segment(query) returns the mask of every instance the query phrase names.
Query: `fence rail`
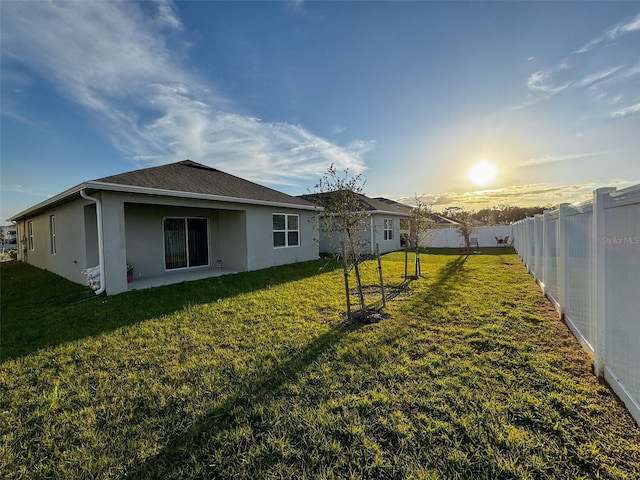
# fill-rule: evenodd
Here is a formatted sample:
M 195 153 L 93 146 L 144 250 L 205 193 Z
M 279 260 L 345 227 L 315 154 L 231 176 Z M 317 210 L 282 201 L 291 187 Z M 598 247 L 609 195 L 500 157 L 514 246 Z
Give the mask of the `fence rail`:
M 636 421 L 640 426 L 640 184 L 621 190 L 602 188 L 594 191 L 592 200 L 576 205 L 562 204 L 558 209 L 518 221 L 511 226 L 515 249 L 533 277 L 586 350 L 594 357 L 594 373 L 607 381 L 625 404 Z

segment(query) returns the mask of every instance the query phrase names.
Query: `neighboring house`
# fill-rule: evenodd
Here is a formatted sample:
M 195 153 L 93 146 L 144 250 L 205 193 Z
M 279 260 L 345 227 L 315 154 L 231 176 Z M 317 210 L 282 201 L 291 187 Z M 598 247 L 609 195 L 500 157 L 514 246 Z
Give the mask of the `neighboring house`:
M 4 226 L 0 226 L 0 244 L 4 247 L 11 248 L 15 249 L 17 240 L 17 233 L 15 225 L 6 225 Z
M 399 232 L 400 236 L 401 246 L 403 249 L 409 241 L 410 231 L 410 217 L 412 213 L 414 207 L 389 199 L 382 197 L 374 197 L 374 201 L 375 200 L 382 202 L 397 208 L 403 211 L 409 215 L 408 217 L 404 218 L 400 218 L 399 223 Z
M 451 229 L 456 228 L 456 229 L 460 226 L 460 222 L 456 220 L 440 215 L 436 214 L 432 214 L 431 217 L 433 221 L 432 229 Z
M 20 213 L 9 219 L 17 223 L 20 244 L 18 259 L 49 270 L 78 283 L 86 283 L 84 269 L 100 265 L 102 288 L 110 295 L 128 290 L 241 271 L 253 270 L 319 258 L 318 243 L 313 220 L 317 207 L 303 199 L 291 196 L 185 159 L 177 163 L 134 171 L 82 183 Z M 128 264 L 133 267 L 133 281 L 129 285 L 127 279 Z
M 379 245 L 380 253 L 395 251 L 402 249 L 401 236 L 401 222 L 407 221 L 410 217 L 410 207 L 401 207 L 360 194 L 356 194 L 362 211 L 367 213 L 366 227 L 361 236 L 362 243 L 366 245 L 366 251 L 362 253 L 375 254 L 376 245 Z M 331 237 L 321 232 L 319 249 L 321 253 L 336 253 L 340 247 L 340 242 L 336 235 Z M 300 196 L 305 200 L 322 205 L 321 197 L 332 193 L 316 193 Z M 408 223 L 406 229 L 405 233 L 408 233 Z

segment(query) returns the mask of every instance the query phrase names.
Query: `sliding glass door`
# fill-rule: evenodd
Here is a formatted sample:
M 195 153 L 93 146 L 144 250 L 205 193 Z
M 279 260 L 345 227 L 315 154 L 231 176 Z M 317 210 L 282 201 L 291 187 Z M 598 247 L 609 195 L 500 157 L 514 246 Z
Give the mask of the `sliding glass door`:
M 164 221 L 164 234 L 165 268 L 168 270 L 201 266 L 205 266 L 209 264 L 208 240 L 208 223 L 207 219 L 199 218 L 166 218 Z

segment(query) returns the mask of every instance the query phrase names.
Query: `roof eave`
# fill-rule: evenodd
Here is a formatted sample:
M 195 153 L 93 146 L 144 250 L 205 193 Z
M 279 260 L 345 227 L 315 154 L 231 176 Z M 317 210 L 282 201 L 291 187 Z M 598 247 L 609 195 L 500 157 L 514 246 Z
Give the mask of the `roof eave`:
M 310 204 L 302 204 L 260 200 L 181 191 L 136 186 L 94 181 L 88 181 L 70 188 L 11 217 L 7 220 L 13 222 L 26 218 L 42 211 L 53 205 L 64 203 L 78 194 L 83 189 L 139 194 L 214 201 L 229 203 L 266 206 L 282 208 L 292 208 L 313 211 L 323 210 L 323 208 Z
M 70 198 L 78 194 L 82 189 L 87 188 L 87 182 L 85 182 L 70 188 L 33 206 L 26 209 L 9 218 L 8 221 L 15 222 L 24 219 L 49 207 L 56 204 L 65 203 Z
M 410 218 L 411 216 L 412 215 L 404 212 L 394 212 L 386 210 L 367 210 L 368 213 L 373 214 L 374 214 L 395 215 Z
M 142 194 L 204 200 L 254 205 L 279 207 L 284 208 L 294 208 L 314 211 L 321 208 L 311 204 L 302 204 L 271 201 L 208 194 L 193 192 L 189 192 L 138 186 L 118 184 L 103 182 L 92 181 L 86 183 L 87 187 L 98 190 L 112 191 L 126 193 Z

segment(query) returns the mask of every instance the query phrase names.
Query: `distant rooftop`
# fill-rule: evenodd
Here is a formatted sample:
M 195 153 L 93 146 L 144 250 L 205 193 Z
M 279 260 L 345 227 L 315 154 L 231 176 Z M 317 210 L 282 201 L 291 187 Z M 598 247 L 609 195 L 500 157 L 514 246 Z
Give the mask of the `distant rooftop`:
M 363 211 L 388 213 L 397 215 L 408 216 L 410 215 L 410 207 L 406 206 L 400 207 L 392 203 L 383 201 L 378 198 L 371 198 L 364 195 L 356 193 L 359 205 Z M 302 195 L 300 197 L 312 203 L 322 204 L 321 198 L 324 196 L 330 195 L 336 192 L 329 192 L 325 193 L 317 193 Z

